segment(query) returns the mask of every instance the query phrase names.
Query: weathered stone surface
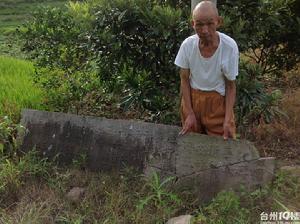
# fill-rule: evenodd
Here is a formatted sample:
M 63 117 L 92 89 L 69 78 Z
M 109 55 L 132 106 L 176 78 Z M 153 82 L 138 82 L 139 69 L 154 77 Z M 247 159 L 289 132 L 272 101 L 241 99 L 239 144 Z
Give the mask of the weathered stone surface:
M 189 215 L 183 215 L 181 216 L 172 218 L 168 220 L 166 224 L 191 224 L 191 219 L 192 221 L 193 216 Z
M 254 146 L 246 141 L 223 140 L 222 137 L 210 137 L 205 135 L 193 134 L 178 136 L 180 127 L 129 120 L 113 120 L 102 118 L 79 116 L 61 113 L 54 113 L 31 110 L 23 110 L 21 124 L 25 126 L 28 130 L 18 139 L 22 142 L 21 149 L 27 151 L 35 147 L 47 156 L 54 156 L 59 153 L 61 162 L 69 164 L 76 155 L 86 151 L 88 167 L 93 170 L 106 170 L 119 169 L 125 166 L 133 166 L 148 174 L 154 170 L 165 176 L 177 176 L 176 186 L 191 188 L 203 200 L 209 199 L 222 189 L 237 188 L 242 184 L 250 189 L 267 182 L 272 178 L 274 169 L 274 158 L 260 158 Z
M 21 124 L 27 128 L 26 133 L 19 138 L 23 142 L 20 149 L 27 151 L 35 147 L 38 150 L 43 151 L 46 156 L 54 156 L 59 153 L 61 162 L 66 164 L 71 163 L 75 155 L 83 152 L 87 153 L 89 167 L 94 170 L 109 170 L 125 166 L 132 166 L 143 169 L 147 158 L 160 158 L 161 164 L 157 164 L 163 169 L 170 171 L 174 171 L 174 154 L 177 135 L 179 131 L 179 127 L 147 123 L 139 121 L 121 120 L 113 120 L 102 118 L 79 116 L 61 113 L 54 113 L 31 110 L 23 110 Z
M 176 173 L 179 175 L 184 175 L 189 174 L 196 173 L 200 170 L 219 167 L 228 164 L 232 164 L 241 162 L 254 160 L 259 158 L 258 152 L 255 150 L 254 146 L 250 144 L 243 141 L 233 141 L 235 140 L 224 141 L 222 137 L 216 137 L 212 138 L 205 135 L 200 135 L 192 133 L 186 136 L 178 138 L 176 154 Z
M 274 158 L 262 158 L 231 164 L 224 165 L 209 169 L 204 169 L 189 175 L 183 176 L 178 176 L 177 186 L 181 188 L 182 190 L 186 189 L 193 192 L 197 196 L 200 201 L 207 201 L 213 197 L 219 192 L 223 190 L 228 190 L 232 189 L 238 191 L 242 185 L 246 190 L 253 190 L 257 187 L 261 186 L 265 183 L 267 183 L 272 180 L 274 172 Z

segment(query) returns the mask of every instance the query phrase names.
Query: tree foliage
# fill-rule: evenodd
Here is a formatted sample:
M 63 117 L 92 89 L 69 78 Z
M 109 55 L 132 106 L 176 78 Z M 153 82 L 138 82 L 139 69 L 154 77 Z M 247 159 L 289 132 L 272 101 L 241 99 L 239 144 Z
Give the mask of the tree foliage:
M 24 50 L 28 51 L 36 60 L 39 67 L 50 67 L 49 75 L 53 76 L 46 81 L 43 73 L 48 69 L 37 69 L 37 80 L 43 79 L 43 86 L 49 89 L 58 89 L 55 83 L 61 83 L 62 79 L 69 83 L 72 78 L 79 71 L 98 71 L 98 81 L 93 77 L 96 82 L 101 81 L 105 90 L 120 95 L 121 100 L 120 104 L 123 109 L 139 109 L 143 115 L 146 110 L 155 121 L 163 112 L 170 113 L 176 105 L 174 98 L 178 97 L 179 83 L 178 72 L 173 64 L 177 51 L 183 39 L 191 33 L 188 21 L 184 17 L 182 10 L 174 8 L 168 5 L 154 1 L 145 1 L 121 0 L 119 1 L 96 1 L 86 3 L 84 13 L 80 14 L 78 5 L 71 3 L 66 13 L 59 9 L 43 9 L 34 14 L 34 21 L 28 24 L 23 36 L 25 40 Z M 69 97 L 60 98 L 64 96 L 83 96 L 69 89 L 67 94 L 60 94 L 59 99 L 53 98 L 61 102 L 59 108 L 63 105 L 69 105 L 73 100 Z M 54 75 L 52 67 L 58 67 L 59 75 Z M 173 113 L 172 117 L 177 116 Z
M 21 31 L 24 41 L 23 50 L 30 53 L 31 58 L 35 59 L 38 66 L 44 67 L 44 66 L 61 68 L 67 71 L 74 71 L 83 68 L 88 60 L 90 53 L 86 45 L 85 33 L 84 26 L 77 21 L 75 16 L 68 11 L 56 8 L 45 7 L 37 11 L 33 14 L 33 20 L 26 25 L 25 26 L 25 31 Z
M 120 107 L 124 110 L 135 110 L 140 112 L 138 118 L 169 123 L 179 122 L 177 104 L 179 100 L 179 78 L 177 69 L 173 63 L 181 42 L 192 33 L 189 14 L 189 1 L 157 0 L 118 0 L 114 1 L 102 0 L 89 0 L 85 2 L 70 3 L 67 11 L 47 8 L 41 10 L 33 15 L 33 20 L 24 27 L 22 35 L 25 40 L 24 50 L 30 53 L 37 63 L 37 81 L 52 94 L 52 102 L 58 102 L 58 110 L 68 111 L 75 105 L 81 108 L 86 107 L 82 103 L 91 96 L 96 96 L 91 102 L 102 101 L 109 94 L 117 95 Z M 266 108 L 272 108 L 276 103 L 277 98 L 267 93 L 262 83 L 265 79 L 266 75 L 280 79 L 280 70 L 292 68 L 299 60 L 300 20 L 295 9 L 297 1 L 291 0 L 265 0 L 253 1 L 247 0 L 237 1 L 224 0 L 218 1 L 220 14 L 224 17 L 223 31 L 233 37 L 237 42 L 242 53 L 250 58 L 252 63 L 257 64 L 255 71 L 257 75 L 252 77 L 251 64 L 241 63 L 241 73 L 238 80 L 239 93 L 237 110 L 240 117 L 247 117 L 249 121 L 260 120 L 260 114 L 265 114 L 264 119 L 270 120 L 274 113 Z M 55 95 L 57 88 L 60 94 Z M 96 88 L 101 89 L 98 94 Z M 253 115 L 253 110 L 258 112 Z M 244 122 L 239 118 L 240 123 Z
M 263 68 L 262 73 L 280 73 L 281 69 L 291 69 L 300 59 L 300 48 L 298 47 L 300 43 L 300 20 L 293 8 L 295 5 L 296 0 L 264 0 L 254 1 L 248 0 L 236 1 L 224 0 L 220 6 L 220 11 L 225 20 L 223 30 L 235 38 L 238 43 L 240 50 Z
M 187 21 L 182 18 L 181 11 L 168 6 L 160 6 L 148 1 L 115 1 L 109 3 L 103 7 L 96 8 L 96 16 L 90 38 L 91 45 L 94 52 L 98 52 L 97 57 L 97 63 L 101 71 L 102 80 L 108 83 L 111 87 L 116 85 L 119 80 L 126 80 L 123 90 L 126 98 L 132 102 L 133 97 L 143 98 L 138 100 L 143 108 L 151 111 L 156 112 L 168 109 L 173 102 L 172 98 L 178 93 L 178 87 L 179 81 L 176 68 L 173 64 L 177 51 L 183 39 L 190 34 L 190 30 Z M 124 70 L 124 67 L 129 68 Z

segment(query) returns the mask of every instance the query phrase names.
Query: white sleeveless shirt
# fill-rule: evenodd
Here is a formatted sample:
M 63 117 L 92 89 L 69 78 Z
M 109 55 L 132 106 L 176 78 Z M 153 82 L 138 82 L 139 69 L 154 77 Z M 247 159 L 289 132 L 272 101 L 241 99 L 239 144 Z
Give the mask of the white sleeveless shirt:
M 208 58 L 204 58 L 201 54 L 199 48 L 199 38 L 197 34 L 191 36 L 185 39 L 181 45 L 181 46 L 175 60 L 175 64 L 180 67 L 186 69 L 190 69 L 190 84 L 192 88 L 197 89 L 204 91 L 216 91 L 224 96 L 225 94 L 225 77 L 229 80 L 235 80 L 238 73 L 239 56 L 239 52 L 238 47 L 236 43 L 232 38 L 225 34 L 218 32 L 219 38 L 220 39 L 218 48 L 212 56 Z

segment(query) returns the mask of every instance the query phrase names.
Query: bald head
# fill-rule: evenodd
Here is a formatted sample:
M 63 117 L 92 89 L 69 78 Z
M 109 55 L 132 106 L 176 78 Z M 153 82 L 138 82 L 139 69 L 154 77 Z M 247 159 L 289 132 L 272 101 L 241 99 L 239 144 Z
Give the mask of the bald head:
M 207 43 L 212 43 L 218 41 L 218 37 L 217 30 L 220 26 L 222 22 L 222 18 L 218 16 L 218 11 L 215 4 L 213 2 L 209 1 L 202 1 L 197 5 L 193 11 L 193 16 L 192 25 L 195 31 L 201 39 L 202 43 L 206 42 Z
M 215 3 L 214 3 L 210 1 L 203 1 L 199 3 L 198 3 L 194 9 L 193 12 L 193 19 L 194 19 L 200 15 L 207 15 L 214 16 L 218 17 L 218 11 L 216 7 Z

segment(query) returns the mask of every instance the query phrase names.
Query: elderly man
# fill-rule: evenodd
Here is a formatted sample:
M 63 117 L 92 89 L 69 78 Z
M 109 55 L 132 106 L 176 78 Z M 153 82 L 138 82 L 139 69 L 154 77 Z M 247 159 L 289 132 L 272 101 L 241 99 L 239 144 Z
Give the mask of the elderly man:
M 180 134 L 184 134 L 190 131 L 211 135 L 219 135 L 224 137 L 224 139 L 235 138 L 235 126 L 233 109 L 236 96 L 236 91 L 235 80 L 238 73 L 239 52 L 236 42 L 230 37 L 222 33 L 217 31 L 221 23 L 221 17 L 219 17 L 217 8 L 211 1 L 202 1 L 194 8 L 192 24 L 196 34 L 185 39 L 182 44 L 175 60 L 175 64 L 180 67 L 181 89 L 182 94 L 181 109 L 181 115 L 183 127 Z

